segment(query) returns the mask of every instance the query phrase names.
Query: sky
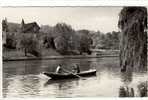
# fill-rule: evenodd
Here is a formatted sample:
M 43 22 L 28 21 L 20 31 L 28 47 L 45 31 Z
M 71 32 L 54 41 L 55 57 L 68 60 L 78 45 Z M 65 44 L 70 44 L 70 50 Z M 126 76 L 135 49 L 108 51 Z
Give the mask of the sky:
M 4 19 L 6 17 L 8 22 L 22 23 L 21 22 L 22 18 L 24 19 L 25 23 L 27 23 L 35 21 L 40 25 L 48 25 L 53 26 L 59 22 L 65 22 L 65 23 L 70 25 L 76 30 L 82 29 L 86 29 L 91 30 L 98 31 L 98 30 L 104 33 L 115 31 L 118 31 L 118 27 L 117 27 L 119 16 L 120 10 L 121 12 L 122 7 L 12 7 L 3 7 L 5 8 L 0 8 L 0 12 L 1 14 L 0 19 Z

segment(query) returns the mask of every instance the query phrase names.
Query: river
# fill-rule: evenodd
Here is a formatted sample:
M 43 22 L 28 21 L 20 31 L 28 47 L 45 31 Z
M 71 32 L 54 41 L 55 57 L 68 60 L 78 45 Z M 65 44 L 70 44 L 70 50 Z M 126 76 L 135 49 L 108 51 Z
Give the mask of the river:
M 56 97 L 118 97 L 119 93 L 119 90 L 120 86 L 130 86 L 136 89 L 139 83 L 144 81 L 148 81 L 148 72 L 144 69 L 124 74 L 120 72 L 119 61 L 120 60 L 116 57 L 103 57 L 105 58 L 73 59 L 64 59 L 46 60 L 42 60 L 20 61 L 13 61 L 3 62 L 3 97 Z M 66 80 L 52 81 L 48 79 L 50 78 L 45 76 L 41 73 L 44 72 L 51 72 L 55 71 L 56 67 L 59 64 L 63 64 L 67 69 L 71 70 L 71 66 L 74 64 L 79 64 L 80 66 L 81 71 L 90 70 L 88 69 L 96 68 L 97 72 L 96 76 L 88 77 L 84 79 L 74 79 Z

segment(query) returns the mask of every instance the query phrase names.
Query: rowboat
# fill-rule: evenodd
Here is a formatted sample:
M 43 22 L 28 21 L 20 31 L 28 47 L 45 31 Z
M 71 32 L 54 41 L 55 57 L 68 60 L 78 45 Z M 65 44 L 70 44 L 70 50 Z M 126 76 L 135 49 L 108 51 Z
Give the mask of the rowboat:
M 60 74 L 52 72 L 43 72 L 43 74 L 49 77 L 54 80 L 66 79 L 79 78 L 81 78 L 77 76 L 85 77 L 88 76 L 96 75 L 96 70 L 95 69 L 91 69 L 91 70 L 81 72 L 76 74 L 70 73 L 66 73 Z

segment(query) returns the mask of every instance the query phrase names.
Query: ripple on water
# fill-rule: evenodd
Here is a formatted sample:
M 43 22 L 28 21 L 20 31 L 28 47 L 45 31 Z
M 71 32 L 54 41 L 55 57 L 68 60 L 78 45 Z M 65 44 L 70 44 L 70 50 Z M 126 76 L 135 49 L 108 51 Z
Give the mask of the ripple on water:
M 4 97 L 95 97 L 93 96 L 102 97 L 117 97 L 118 95 L 119 90 L 120 86 L 127 85 L 135 88 L 136 89 L 138 84 L 143 81 L 144 81 L 148 80 L 148 74 L 147 72 L 137 73 L 133 72 L 133 73 L 124 74 L 120 73 L 120 67 L 116 66 L 118 65 L 118 59 L 116 58 L 105 58 L 101 59 L 84 59 L 56 60 L 36 61 L 30 62 L 32 61 L 26 61 L 22 63 L 23 62 L 16 62 L 6 63 L 3 65 L 8 67 L 4 67 L 3 72 L 4 70 L 3 77 L 3 93 Z M 60 63 L 62 63 L 66 65 L 71 65 L 72 63 L 76 63 L 80 64 L 81 68 L 81 70 L 87 70 L 92 67 L 89 66 L 95 66 L 97 69 L 97 75 L 92 77 L 88 77 L 83 79 L 78 79 L 53 81 L 49 81 L 49 77 L 45 76 L 40 72 L 45 71 L 51 71 L 55 70 L 55 66 Z M 11 66 L 10 69 L 8 66 Z

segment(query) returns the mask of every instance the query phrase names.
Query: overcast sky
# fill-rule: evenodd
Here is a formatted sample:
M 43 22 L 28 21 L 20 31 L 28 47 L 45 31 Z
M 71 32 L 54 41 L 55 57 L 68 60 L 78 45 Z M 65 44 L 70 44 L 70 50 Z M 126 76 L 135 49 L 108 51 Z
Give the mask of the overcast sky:
M 104 33 L 114 31 L 118 31 L 117 22 L 118 24 L 118 18 L 119 13 L 122 8 L 120 7 L 31 7 L 33 8 L 25 7 L 17 7 L 15 8 L 0 8 L 1 18 L 2 19 L 7 18 L 8 22 L 13 22 L 20 23 L 22 18 L 24 18 L 24 21 L 27 23 L 35 21 L 40 25 L 44 25 L 47 24 L 52 26 L 59 22 L 64 22 L 71 25 L 74 29 L 78 30 L 79 29 L 84 29 L 95 30 L 95 31 L 99 30 Z

